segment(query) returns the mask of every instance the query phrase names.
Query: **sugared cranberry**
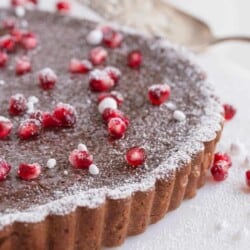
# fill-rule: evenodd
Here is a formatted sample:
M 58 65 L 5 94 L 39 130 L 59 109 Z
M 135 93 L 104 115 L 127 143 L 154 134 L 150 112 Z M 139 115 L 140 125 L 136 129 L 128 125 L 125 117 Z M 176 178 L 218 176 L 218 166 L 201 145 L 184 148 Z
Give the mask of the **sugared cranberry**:
M 4 159 L 0 158 L 0 181 L 2 181 L 6 179 L 11 169 L 11 167 Z
M 110 136 L 116 139 L 119 139 L 123 137 L 127 129 L 127 126 L 123 119 L 117 117 L 115 118 L 111 118 L 108 123 L 108 131 Z
M 140 67 L 142 63 L 143 59 L 143 57 L 140 51 L 131 51 L 128 55 L 127 62 L 129 67 L 133 68 L 135 69 Z
M 235 115 L 237 110 L 234 108 L 235 107 L 229 104 L 224 104 L 223 106 L 224 110 L 224 114 L 225 120 L 229 121 L 229 120 L 233 119 L 233 118 Z
M 18 75 L 22 75 L 27 73 L 31 71 L 31 62 L 29 58 L 25 56 L 22 57 L 18 58 L 17 57 L 16 64 L 16 74 Z
M 231 157 L 226 153 L 222 153 L 218 152 L 214 154 L 214 165 L 216 162 L 223 161 L 224 161 L 228 163 L 228 167 L 231 167 L 232 166 L 232 162 Z
M 109 66 L 105 68 L 104 71 L 108 73 L 109 76 L 113 79 L 115 84 L 117 84 L 119 81 L 121 77 L 121 72 L 118 68 L 111 66 Z
M 228 176 L 228 163 L 224 161 L 219 161 L 217 162 L 213 165 L 211 169 L 211 173 L 213 177 L 214 180 L 217 181 L 224 181 Z
M 69 2 L 67 1 L 59 1 L 56 3 L 56 7 L 58 11 L 63 13 L 67 13 L 71 10 L 71 6 Z
M 151 85 L 153 86 L 149 87 L 148 92 L 149 101 L 154 105 L 160 105 L 168 100 L 168 99 L 170 95 L 170 87 L 166 84 L 158 84 L 156 85 Z
M 8 119 L 2 116 L 0 116 L 0 139 L 4 139 L 5 138 L 11 133 L 13 126 L 12 122 Z
M 114 86 L 114 82 L 106 72 L 101 70 L 95 69 L 97 70 L 93 70 L 90 74 L 89 81 L 90 88 L 94 91 L 99 92 L 107 91 L 108 90 Z
M 0 50 L 0 68 L 5 66 L 8 60 L 8 56 L 5 52 L 1 52 Z
M 18 94 L 11 96 L 9 103 L 9 112 L 10 114 L 15 116 L 18 115 L 22 115 L 27 109 L 27 102 L 25 98 L 22 94 Z
M 89 167 L 93 162 L 93 157 L 89 152 L 84 150 L 82 151 L 75 149 L 74 151 L 70 153 L 69 160 L 73 167 L 77 169 L 84 169 L 89 168 Z
M 20 29 L 16 28 L 15 28 L 11 30 L 10 33 L 15 42 L 17 43 L 21 42 L 24 31 Z
M 58 78 L 57 77 L 57 76 L 53 70 L 49 68 L 45 68 L 38 73 L 38 77 L 39 83 L 41 88 L 45 90 L 49 90 L 54 88 Z
M 38 110 L 36 111 L 35 112 L 30 114 L 30 119 L 35 119 L 41 122 L 42 124 L 44 112 L 40 110 Z
M 29 3 L 33 3 L 31 4 L 37 5 L 38 4 L 38 0 L 25 0 Z
M 26 2 L 26 0 L 11 0 L 11 5 L 15 7 L 17 6 L 21 6 L 25 4 Z
M 116 31 L 109 27 L 105 27 L 107 28 L 102 29 L 103 33 L 103 42 L 107 47 L 111 48 L 115 48 L 120 47 L 121 44 L 123 40 L 123 35 L 120 33 Z
M 2 22 L 2 28 L 5 29 L 10 30 L 14 29 L 14 28 L 16 25 L 16 19 L 12 17 L 9 17 L 5 18 Z
M 59 103 L 55 108 L 53 114 L 54 117 L 59 121 L 60 121 L 62 127 L 72 127 L 75 125 L 77 118 L 77 116 L 76 111 L 74 107 L 68 104 L 63 103 Z
M 245 174 L 246 178 L 246 183 L 250 188 L 250 170 L 247 170 Z
M 73 59 L 72 58 L 70 62 L 69 71 L 72 73 L 78 73 L 85 74 L 89 72 L 91 69 L 92 71 L 93 66 L 91 62 L 87 60 L 81 60 L 83 61 L 74 58 Z
M 18 176 L 22 179 L 27 181 L 37 179 L 41 173 L 42 169 L 40 165 L 37 163 L 30 164 L 22 163 L 24 164 L 20 164 L 18 171 Z
M 61 122 L 55 117 L 50 113 L 48 112 L 44 112 L 42 116 L 42 126 L 45 128 L 56 128 L 61 126 Z
M 38 41 L 37 37 L 34 33 L 30 32 L 26 32 L 22 34 L 21 41 L 20 41 L 23 47 L 28 50 L 33 49 L 37 47 Z
M 0 38 L 0 49 L 2 50 L 6 50 L 8 52 L 12 52 L 14 50 L 15 46 L 15 42 L 12 36 L 10 35 L 5 35 L 1 37 Z
M 134 147 L 130 149 L 129 149 L 126 154 L 125 158 L 128 164 L 133 167 L 137 167 L 145 162 L 146 158 L 146 153 L 144 148 L 138 147 Z
M 118 110 L 119 109 L 106 108 L 102 114 L 103 120 L 104 120 L 106 124 L 107 123 L 113 118 L 119 118 L 123 120 L 125 123 L 127 127 L 129 124 L 129 120 L 122 111 Z
M 94 48 L 90 51 L 89 58 L 91 62 L 95 65 L 99 65 L 105 62 L 108 54 L 106 50 L 102 47 L 97 47 L 95 48 Z
M 35 119 L 28 119 L 24 121 L 20 124 L 20 125 L 18 129 L 18 134 L 19 138 L 23 140 L 27 140 L 35 137 L 39 135 L 41 131 L 42 125 L 41 127 L 41 122 Z
M 104 110 L 108 108 L 117 109 L 118 107 L 117 103 L 115 99 L 111 97 L 107 97 L 105 98 L 101 101 L 100 102 L 98 105 L 98 110 L 101 115 L 104 111 Z
M 124 99 L 121 93 L 117 91 L 112 91 L 109 93 L 101 93 L 98 97 L 98 101 L 97 99 L 98 104 L 104 99 L 108 97 L 114 98 L 116 101 L 118 105 L 118 106 L 122 105 L 122 104 L 124 100 Z

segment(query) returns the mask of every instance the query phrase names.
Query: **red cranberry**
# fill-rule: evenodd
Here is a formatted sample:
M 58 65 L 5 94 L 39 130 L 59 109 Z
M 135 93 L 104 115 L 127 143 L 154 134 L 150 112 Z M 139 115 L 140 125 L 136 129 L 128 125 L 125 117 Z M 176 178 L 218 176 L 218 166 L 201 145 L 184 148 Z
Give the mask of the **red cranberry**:
M 95 70 L 90 73 L 90 78 L 89 83 L 90 87 L 93 91 L 100 92 L 106 91 L 113 87 L 114 86 L 114 82 L 105 71 L 97 70 Z
M 231 167 L 232 166 L 232 162 L 231 157 L 226 153 L 222 153 L 218 152 L 214 154 L 214 165 L 216 162 L 223 161 L 224 161 L 228 163 L 228 167 Z
M 109 27 L 107 27 L 102 29 L 103 35 L 103 42 L 107 47 L 111 48 L 115 48 L 120 47 L 121 44 L 123 40 L 123 35 L 120 33 L 116 31 Z
M 29 164 L 24 163 L 20 164 L 18 171 L 18 176 L 22 179 L 27 181 L 37 179 L 41 173 L 42 169 L 40 165 L 37 163 Z
M 217 162 L 213 165 L 211 169 L 211 173 L 213 177 L 214 180 L 217 181 L 224 181 L 228 176 L 228 163 L 224 161 L 219 161 Z
M 22 75 L 27 73 L 31 71 L 31 63 L 29 58 L 25 56 L 18 58 L 16 62 L 16 74 L 18 75 Z
M 27 140 L 35 137 L 39 135 L 41 131 L 41 125 L 40 121 L 39 121 L 35 119 L 28 119 L 24 121 L 23 121 L 20 125 L 18 129 L 18 134 L 19 138 L 23 140 Z
M 2 181 L 6 179 L 11 169 L 11 167 L 4 159 L 0 158 L 0 181 Z
M 58 1 L 56 5 L 57 9 L 59 12 L 66 13 L 70 11 L 71 10 L 71 6 L 69 2 L 67 1 Z
M 60 121 L 62 127 L 72 127 L 75 125 L 77 118 L 77 116 L 76 111 L 74 107 L 68 104 L 61 103 L 57 104 L 57 105 L 54 110 L 53 115 L 56 119 Z
M 78 73 L 85 74 L 89 72 L 91 69 L 92 71 L 93 66 L 91 62 L 87 60 L 83 60 L 81 61 L 77 59 L 73 58 L 73 60 L 72 58 L 70 62 L 69 71 L 72 73 Z
M 115 139 L 119 139 L 123 137 L 127 129 L 127 125 L 126 124 L 123 120 L 123 119 L 117 117 L 115 118 L 111 118 L 108 123 L 108 129 L 109 135 Z
M 225 104 L 223 105 L 224 109 L 224 114 L 225 120 L 229 121 L 229 120 L 233 119 L 235 115 L 237 110 L 231 105 L 229 104 Z
M 95 65 L 99 65 L 105 62 L 108 54 L 106 50 L 104 48 L 100 47 L 95 47 L 97 48 L 92 49 L 90 52 L 89 58 L 91 62 Z
M 115 84 L 117 84 L 119 81 L 121 77 L 121 72 L 118 68 L 110 66 L 108 67 L 107 67 L 103 70 L 108 73 L 109 76 L 113 79 Z
M 21 6 L 25 4 L 26 0 L 11 0 L 11 5 L 15 7 L 17 6 Z
M 22 115 L 27 109 L 27 102 L 25 98 L 22 94 L 18 94 L 11 96 L 9 103 L 9 112 L 10 114 L 15 116 L 18 115 Z
M 8 60 L 8 56 L 5 52 L 1 52 L 0 50 L 0 68 L 5 66 Z
M 152 85 L 148 90 L 148 96 L 151 103 L 151 104 L 156 105 L 160 105 L 168 100 L 168 99 L 170 95 L 170 87 L 166 84 L 158 84 L 156 85 Z
M 42 116 L 42 126 L 45 128 L 54 128 L 61 127 L 61 123 L 58 119 L 48 112 L 44 112 Z
M 2 22 L 2 28 L 4 29 L 11 30 L 15 28 L 16 24 L 16 20 L 12 17 L 9 17 L 5 18 Z
M 125 123 L 127 127 L 129 124 L 129 119 L 125 116 L 123 112 L 119 110 L 110 108 L 106 108 L 102 114 L 103 120 L 107 123 L 113 118 L 119 118 L 123 120 Z
M 5 50 L 8 52 L 12 52 L 14 50 L 15 46 L 15 42 L 12 36 L 10 35 L 5 35 L 1 37 L 0 38 L 0 49 Z
M 24 31 L 16 28 L 15 28 L 11 30 L 10 33 L 15 42 L 17 43 L 21 42 Z
M 142 63 L 143 57 L 140 51 L 133 51 L 129 53 L 128 56 L 127 60 L 128 62 L 128 66 L 132 68 L 136 68 L 135 69 L 140 67 Z
M 4 139 L 5 138 L 11 133 L 13 126 L 12 122 L 8 119 L 2 116 L 0 116 L 0 139 Z
M 33 3 L 31 4 L 37 5 L 38 4 L 38 0 L 25 0 L 29 3 Z
M 49 68 L 45 68 L 39 72 L 38 77 L 41 88 L 45 90 L 49 90 L 54 88 L 58 78 L 57 77 L 57 76 L 53 70 Z
M 93 157 L 89 152 L 84 150 L 82 151 L 75 149 L 74 151 L 70 153 L 69 160 L 73 167 L 77 169 L 84 169 L 89 168 L 89 167 L 93 162 Z
M 133 147 L 127 151 L 126 156 L 125 158 L 128 164 L 133 167 L 136 167 L 143 164 L 145 162 L 146 158 L 146 153 L 144 148 L 138 147 Z
M 23 47 L 28 50 L 36 48 L 38 43 L 37 37 L 34 33 L 30 32 L 26 32 L 22 34 L 21 41 L 20 41 Z
M 44 112 L 40 110 L 35 111 L 34 113 L 30 114 L 30 119 L 35 119 L 41 122 L 42 124 L 43 120 Z
M 248 170 L 246 171 L 245 176 L 246 176 L 246 183 L 247 183 L 247 185 L 250 187 L 250 170 Z M 1 175 L 0 175 L 1 176 Z M 1 177 L 0 178 L 1 178 Z

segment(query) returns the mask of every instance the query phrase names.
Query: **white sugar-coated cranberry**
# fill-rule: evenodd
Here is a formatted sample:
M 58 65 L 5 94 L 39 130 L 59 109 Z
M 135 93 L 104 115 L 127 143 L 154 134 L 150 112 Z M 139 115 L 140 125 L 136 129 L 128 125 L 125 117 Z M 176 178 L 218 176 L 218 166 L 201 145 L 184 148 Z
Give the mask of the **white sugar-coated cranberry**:
M 89 167 L 93 162 L 93 157 L 89 152 L 84 150 L 82 151 L 75 149 L 74 151 L 70 153 L 69 160 L 69 161 L 74 168 L 80 169 L 84 169 L 89 168 Z
M 18 171 L 18 175 L 22 180 L 26 180 L 27 181 L 37 179 L 40 175 L 42 170 L 41 166 L 37 163 L 29 164 L 23 163 L 19 165 Z
M 212 176 L 215 181 L 224 181 L 228 176 L 228 163 L 224 161 L 219 161 L 215 163 L 212 167 L 210 171 L 211 171 Z
M 20 115 L 24 114 L 24 113 L 27 109 L 27 102 L 25 97 L 21 94 L 18 94 L 11 96 L 9 103 L 9 113 L 14 116 Z
M 229 104 L 224 104 L 223 106 L 224 110 L 224 114 L 225 120 L 229 121 L 233 119 L 236 114 L 237 110 L 236 109 L 233 105 Z
M 15 46 L 15 42 L 12 36 L 7 34 L 8 35 L 1 36 L 0 39 L 0 49 L 3 50 L 7 51 L 8 52 L 12 52 L 14 50 Z
M 230 156 L 226 153 L 224 153 L 218 152 L 214 154 L 214 164 L 220 161 L 224 161 L 228 163 L 228 167 L 231 167 L 232 165 L 232 161 Z
M 102 47 L 98 47 L 94 48 L 90 51 L 89 58 L 91 62 L 95 65 L 99 65 L 105 62 L 107 58 L 108 54 L 106 50 Z
M 69 2 L 70 1 L 65 1 L 61 0 L 63 1 L 57 1 L 56 5 L 57 11 L 58 11 L 62 13 L 67 13 L 71 10 L 71 6 Z
M 40 110 L 38 110 L 30 114 L 30 119 L 35 119 L 41 122 L 42 124 L 43 120 L 44 112 Z
M 126 154 L 125 158 L 128 164 L 132 167 L 137 167 L 143 164 L 145 164 L 144 163 L 146 159 L 146 152 L 144 148 L 140 147 L 132 147 L 134 148 L 130 148 L 126 153 Z
M 99 92 L 103 92 L 108 90 L 114 86 L 114 82 L 112 78 L 110 78 L 110 77 L 105 71 L 96 69 L 91 72 L 89 78 L 89 84 L 92 91 Z
M 109 108 L 113 109 L 117 109 L 118 107 L 117 103 L 115 99 L 111 97 L 107 97 L 105 98 L 100 102 L 98 106 L 98 110 L 101 114 L 103 113 L 105 109 Z
M 20 18 L 24 17 L 26 13 L 26 11 L 24 7 L 22 6 L 17 6 L 15 9 L 15 15 Z
M 86 39 L 88 43 L 88 44 L 93 45 L 97 45 L 101 44 L 101 43 L 103 39 L 103 34 L 101 30 L 100 29 L 97 29 L 93 30 L 88 34 Z
M 47 163 L 47 168 L 51 169 L 55 167 L 57 163 L 56 159 L 52 158 L 48 160 Z
M 59 103 L 55 108 L 53 114 L 54 117 L 59 121 L 60 121 L 62 127 L 72 127 L 76 124 L 77 118 L 77 114 L 75 108 L 69 104 L 61 103 Z
M 178 110 L 177 110 L 175 111 L 174 111 L 173 115 L 174 119 L 181 122 L 181 121 L 185 121 L 186 117 L 186 116 L 182 111 Z
M 121 77 L 121 72 L 118 68 L 111 66 L 109 66 L 105 68 L 104 71 L 108 73 L 109 76 L 113 79 L 115 84 L 117 84 L 119 81 Z
M 123 40 L 123 35 L 121 33 L 114 30 L 110 27 L 107 27 L 102 29 L 103 35 L 103 42 L 107 47 L 115 49 L 114 48 L 120 47 Z
M 16 24 L 16 19 L 12 17 L 7 17 L 3 19 L 2 24 L 2 28 L 4 29 L 11 30 L 15 28 Z
M 75 58 L 74 58 L 72 59 L 71 59 L 69 67 L 69 71 L 72 73 L 76 73 L 85 74 L 92 70 L 93 66 L 91 62 L 88 60 L 79 60 Z
M 7 53 L 3 52 L 0 51 L 0 68 L 5 66 L 8 61 L 8 57 Z
M 156 84 L 151 86 L 150 86 L 148 90 L 148 95 L 149 101 L 150 101 L 152 105 L 160 105 L 167 101 L 170 95 L 170 89 L 169 85 L 165 84 Z
M 4 159 L 0 158 L 0 181 L 4 181 L 7 177 L 11 169 L 11 167 Z
M 248 186 L 249 188 L 250 186 L 250 170 L 247 170 L 245 173 L 246 179 L 246 183 Z
M 12 122 L 7 118 L 2 116 L 0 116 L 0 140 L 5 138 L 11 133 L 13 126 Z
M 102 117 L 105 123 L 107 123 L 113 118 L 119 118 L 123 120 L 125 123 L 127 127 L 129 124 L 129 120 L 122 111 L 121 111 L 117 109 L 107 108 L 103 111 L 102 116 Z
M 99 172 L 99 168 L 94 164 L 91 164 L 89 168 L 89 173 L 92 175 L 98 175 L 100 171 Z
M 10 33 L 14 41 L 17 43 L 21 42 L 21 41 L 24 31 L 20 29 L 16 28 L 15 28 L 11 30 Z
M 117 91 L 111 91 L 110 93 L 106 93 L 106 92 L 99 94 L 97 102 L 98 102 L 98 104 L 104 99 L 108 97 L 114 98 L 117 102 L 118 106 L 121 106 L 124 100 L 124 99 L 121 93 Z
M 51 113 L 46 111 L 47 112 L 43 112 L 42 117 L 42 127 L 45 128 L 54 128 L 61 127 L 61 121 L 59 120 L 55 117 Z
M 58 79 L 56 73 L 50 68 L 45 68 L 38 73 L 38 77 L 39 83 L 41 88 L 45 90 L 49 90 L 54 88 L 56 83 Z
M 25 140 L 27 140 L 33 138 L 37 136 L 41 133 L 41 127 L 42 129 L 41 122 L 35 119 L 28 119 L 24 121 L 23 121 L 20 125 L 17 133 L 20 139 Z
M 127 63 L 129 67 L 136 69 L 140 67 L 142 63 L 143 59 L 142 53 L 139 51 L 131 51 L 128 55 L 127 59 Z
M 21 41 L 20 41 L 23 47 L 28 50 L 33 49 L 37 47 L 38 41 L 37 37 L 34 33 L 30 32 L 24 32 L 22 35 Z
M 23 57 L 17 58 L 16 63 L 16 74 L 18 75 L 22 75 L 27 73 L 31 71 L 31 62 L 29 58 L 25 56 L 21 56 Z
M 108 123 L 108 129 L 109 135 L 115 139 L 119 139 L 123 137 L 127 129 L 127 125 L 126 124 L 123 120 L 124 119 L 118 118 L 111 118 Z

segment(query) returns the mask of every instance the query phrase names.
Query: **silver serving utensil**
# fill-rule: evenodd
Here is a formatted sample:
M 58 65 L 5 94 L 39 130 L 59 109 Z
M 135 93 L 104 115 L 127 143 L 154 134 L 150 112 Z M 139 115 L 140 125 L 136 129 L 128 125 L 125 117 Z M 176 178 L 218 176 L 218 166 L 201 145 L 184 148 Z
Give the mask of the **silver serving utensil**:
M 195 52 L 201 52 L 213 45 L 230 41 L 241 42 L 250 42 L 250 36 L 239 36 L 215 37 L 209 26 L 203 21 L 183 11 L 163 0 L 107 0 L 103 1 L 97 0 L 77 0 L 87 5 L 106 19 L 124 25 L 134 28 L 151 35 L 165 37 L 172 41 L 183 45 L 189 48 Z

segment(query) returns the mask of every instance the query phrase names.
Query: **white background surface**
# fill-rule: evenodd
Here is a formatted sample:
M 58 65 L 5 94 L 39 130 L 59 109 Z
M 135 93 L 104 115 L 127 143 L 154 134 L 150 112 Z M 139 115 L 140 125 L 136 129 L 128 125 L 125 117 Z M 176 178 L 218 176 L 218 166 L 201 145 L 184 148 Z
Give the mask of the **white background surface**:
M 231 170 L 228 180 L 222 183 L 215 184 L 208 175 L 208 183 L 198 194 L 194 199 L 183 202 L 182 206 L 177 210 L 168 214 L 165 218 L 155 225 L 150 226 L 148 230 L 143 234 L 139 236 L 129 238 L 119 250 L 212 250 L 250 250 L 250 191 L 245 187 L 244 176 L 245 169 L 240 164 L 242 159 L 235 159 L 235 163 Z M 236 118 L 230 123 L 226 124 L 224 133 L 222 146 L 226 147 L 233 141 L 239 140 L 245 144 L 250 155 L 250 113 L 249 109 L 250 81 L 250 45 L 226 45 L 213 49 L 204 55 L 200 56 L 200 61 L 208 71 L 210 79 L 214 84 L 223 101 L 232 103 L 237 107 L 238 111 Z M 213 29 L 218 35 L 248 33 L 250 34 L 250 0 L 211 0 L 207 1 L 193 0 L 186 1 L 180 0 L 172 0 L 172 2 L 206 19 L 210 24 Z M 54 0 L 47 1 L 45 0 L 41 2 L 43 7 L 51 6 Z M 85 10 L 76 6 L 75 5 L 74 12 L 81 15 Z M 0 5 L 6 4 L 7 0 L 0 0 Z

